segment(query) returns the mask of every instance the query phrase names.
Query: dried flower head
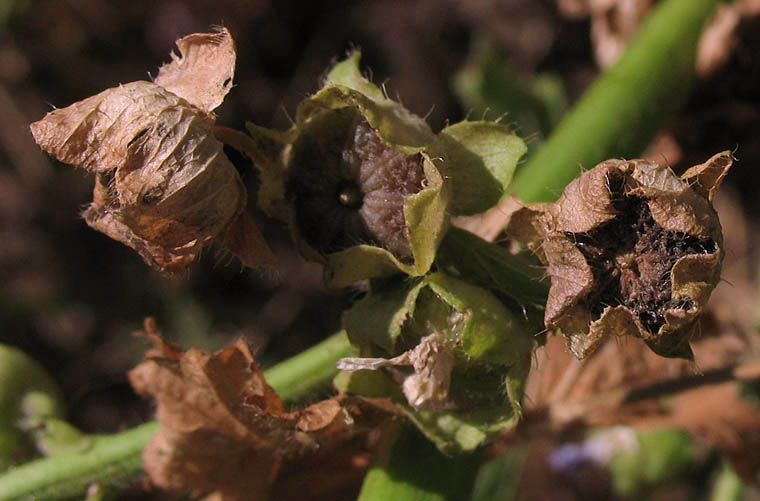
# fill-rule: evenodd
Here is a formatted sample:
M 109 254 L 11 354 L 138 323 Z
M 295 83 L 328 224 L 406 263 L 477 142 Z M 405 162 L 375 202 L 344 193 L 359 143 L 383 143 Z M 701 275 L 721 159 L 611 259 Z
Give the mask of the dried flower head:
M 552 283 L 545 313 L 545 325 L 550 328 L 561 328 L 573 353 L 580 359 L 590 353 L 609 335 L 631 335 L 643 338 L 653 350 L 663 356 L 692 358 L 688 342 L 697 319 L 719 279 L 723 255 L 721 225 L 711 203 L 715 192 L 733 161 L 732 153 L 727 151 L 716 155 L 703 164 L 691 168 L 679 178 L 670 169 L 645 160 L 609 160 L 584 173 L 568 185 L 557 203 L 528 206 L 515 212 L 507 228 L 508 235 L 527 243 L 546 264 Z
M 135 249 L 148 264 L 163 272 L 175 272 L 183 270 L 211 240 L 222 236 L 230 249 L 250 265 L 272 264 L 274 259 L 253 224 L 241 217 L 246 201 L 246 191 L 235 168 L 222 152 L 222 144 L 213 135 L 215 118 L 212 112 L 222 101 L 232 85 L 236 55 L 232 37 L 225 28 L 215 33 L 189 35 L 177 41 L 181 56 L 172 55 L 172 62 L 162 66 L 154 82 L 138 81 L 112 88 L 65 108 L 54 110 L 30 127 L 39 146 L 59 160 L 85 169 L 97 175 L 93 201 L 83 215 L 90 226 Z

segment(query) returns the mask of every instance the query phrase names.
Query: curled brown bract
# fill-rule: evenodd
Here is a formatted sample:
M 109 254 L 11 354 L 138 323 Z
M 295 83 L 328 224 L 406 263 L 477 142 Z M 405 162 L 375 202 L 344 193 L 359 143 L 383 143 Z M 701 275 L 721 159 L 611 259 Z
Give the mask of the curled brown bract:
M 160 271 L 170 273 L 182 271 L 209 242 L 219 237 L 232 240 L 231 250 L 251 266 L 273 263 L 273 257 L 252 223 L 241 219 L 247 196 L 237 171 L 221 150 L 223 146 L 213 135 L 215 119 L 212 110 L 220 104 L 231 87 L 235 63 L 234 43 L 226 28 L 215 33 L 193 34 L 177 41 L 181 55 L 172 55 L 173 61 L 161 68 L 155 82 L 137 81 L 107 90 L 65 108 L 55 110 L 31 125 L 32 134 L 40 147 L 60 161 L 83 168 L 97 175 L 93 201 L 83 214 L 91 227 L 135 249 L 147 263 Z M 246 252 L 240 245 L 240 235 L 248 235 L 247 243 L 261 249 L 258 253 Z
M 642 338 L 657 353 L 664 356 L 692 358 L 688 342 L 697 319 L 719 279 L 724 252 L 721 225 L 712 205 L 713 195 L 734 160 L 730 151 L 715 155 L 703 164 L 693 167 L 679 178 L 669 168 L 644 160 L 607 160 L 572 181 L 555 204 L 536 204 L 518 210 L 507 225 L 507 232 L 511 237 L 525 242 L 544 262 L 552 282 L 545 313 L 545 326 L 562 330 L 573 353 L 580 358 L 589 354 L 609 335 L 630 335 Z

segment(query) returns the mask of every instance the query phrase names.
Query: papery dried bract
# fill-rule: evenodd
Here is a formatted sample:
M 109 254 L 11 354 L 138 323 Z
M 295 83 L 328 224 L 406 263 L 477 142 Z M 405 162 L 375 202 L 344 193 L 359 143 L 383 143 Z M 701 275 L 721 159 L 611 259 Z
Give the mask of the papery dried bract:
M 215 117 L 210 112 L 221 103 L 231 84 L 235 60 L 234 43 L 226 28 L 218 33 L 190 35 L 178 41 L 182 56 L 162 68 L 155 82 L 138 81 L 112 88 L 65 108 L 52 111 L 42 120 L 31 125 L 32 132 L 39 146 L 59 160 L 98 174 L 92 203 L 83 215 L 90 226 L 133 248 L 152 266 L 163 272 L 179 272 L 192 261 L 203 246 L 224 233 L 229 226 L 241 216 L 246 202 L 246 192 L 237 172 L 222 151 L 222 144 L 213 135 Z M 273 264 L 273 257 L 261 238 L 254 245 L 263 245 L 258 262 L 245 261 L 249 265 Z
M 403 376 L 402 389 L 409 404 L 414 407 L 430 406 L 439 408 L 447 402 L 449 395 L 449 388 L 451 381 L 451 374 L 454 367 L 455 358 L 446 340 L 437 332 L 421 339 L 419 343 L 412 349 L 396 357 L 390 359 L 380 358 L 342 358 L 337 364 L 337 369 L 350 371 L 363 370 L 376 370 L 382 367 L 412 366 L 414 373 Z
M 507 234 L 523 241 L 545 262 L 552 284 L 545 312 L 545 322 L 548 328 L 561 328 L 573 353 L 580 358 L 590 354 L 607 336 L 628 334 L 642 338 L 659 355 L 690 358 L 689 338 L 704 305 L 718 281 L 724 253 L 720 223 L 711 203 L 714 193 L 734 160 L 727 150 L 688 170 L 680 179 L 669 169 L 644 160 L 607 160 L 568 184 L 557 203 L 535 205 L 517 210 L 507 226 Z
M 217 33 L 197 33 L 186 36 L 176 42 L 180 55 L 172 54 L 172 62 L 162 66 L 154 83 L 183 98 L 204 112 L 209 113 L 220 105 L 231 88 L 235 70 L 236 52 L 233 40 L 227 28 L 221 28 Z

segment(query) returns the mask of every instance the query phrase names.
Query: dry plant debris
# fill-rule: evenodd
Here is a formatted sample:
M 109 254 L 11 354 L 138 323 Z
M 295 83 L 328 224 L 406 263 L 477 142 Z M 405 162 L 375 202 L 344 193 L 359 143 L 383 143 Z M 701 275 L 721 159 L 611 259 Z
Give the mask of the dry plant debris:
M 717 331 L 694 342 L 696 364 L 682 359 L 663 358 L 648 350 L 644 344 L 610 340 L 592 356 L 582 361 L 575 359 L 566 351 L 560 338 L 553 337 L 538 351 L 526 390 L 527 407 L 524 421 L 513 437 L 528 440 L 535 432 L 543 440 L 558 441 L 570 431 L 623 424 L 642 430 L 670 427 L 682 428 L 703 443 L 717 449 L 727 456 L 744 478 L 751 479 L 759 466 L 755 451 L 760 441 L 760 409 L 741 396 L 737 380 L 752 380 L 758 377 L 760 366 L 755 360 L 741 361 L 752 346 L 752 339 L 739 333 Z
M 721 226 L 712 204 L 714 194 L 733 162 L 731 151 L 725 151 L 690 169 L 680 179 L 670 169 L 645 160 L 607 160 L 571 182 L 555 204 L 534 204 L 518 210 L 512 216 L 505 230 L 509 236 L 527 244 L 544 262 L 552 282 L 545 313 L 545 323 L 548 328 L 561 328 L 571 350 L 579 359 L 593 352 L 606 337 L 628 335 L 642 338 L 657 353 L 663 356 L 693 358 L 688 342 L 700 314 L 719 278 L 724 253 Z
M 213 354 L 194 348 L 185 351 L 163 340 L 153 321 L 147 319 L 144 333 L 157 347 L 147 353 L 144 361 L 129 373 L 130 381 L 136 392 L 156 398 L 161 431 L 154 436 L 144 451 L 145 468 L 152 483 L 162 488 L 189 491 L 199 494 L 219 491 L 225 500 L 267 499 L 281 469 L 292 470 L 289 466 L 317 454 L 321 456 L 352 444 L 356 446 L 357 437 L 376 426 L 388 415 L 382 402 L 340 396 L 316 403 L 297 411 L 287 412 L 277 394 L 267 383 L 248 346 L 242 340 Z
M 224 27 L 217 32 L 190 35 L 176 41 L 181 55 L 172 54 L 172 62 L 161 67 L 154 82 L 138 81 L 112 88 L 65 108 L 55 110 L 31 125 L 32 134 L 40 147 L 62 162 L 80 167 L 96 174 L 93 201 L 84 213 L 84 218 L 91 227 L 135 249 L 148 264 L 162 272 L 171 273 L 182 271 L 206 245 L 218 237 L 249 266 L 273 265 L 274 257 L 256 228 L 244 212 L 247 196 L 237 171 L 222 151 L 222 143 L 214 137 L 214 109 L 219 106 L 232 86 L 236 55 L 233 39 Z

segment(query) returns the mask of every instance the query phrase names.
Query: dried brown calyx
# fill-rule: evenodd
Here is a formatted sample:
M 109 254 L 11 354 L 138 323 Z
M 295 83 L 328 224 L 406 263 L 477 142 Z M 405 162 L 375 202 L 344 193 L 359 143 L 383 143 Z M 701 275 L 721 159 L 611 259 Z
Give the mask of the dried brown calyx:
M 721 152 L 705 163 L 692 168 L 679 178 L 669 169 L 644 160 L 608 160 L 583 174 L 567 186 L 559 200 L 553 204 L 538 204 L 518 210 L 511 218 L 506 231 L 512 237 L 526 242 L 546 264 L 552 283 L 545 314 L 546 327 L 562 329 L 574 354 L 580 358 L 594 350 L 606 336 L 628 334 L 643 338 L 655 352 L 665 356 L 692 357 L 688 341 L 697 319 L 712 290 L 718 282 L 723 255 L 721 226 L 711 203 L 714 193 L 733 161 L 731 152 Z
M 294 201 L 296 227 L 300 235 L 313 249 L 323 254 L 335 252 L 357 244 L 372 244 L 385 248 L 402 260 L 411 260 L 412 252 L 404 211 L 405 197 L 421 191 L 425 178 L 422 155 L 418 154 L 408 155 L 391 149 L 355 108 L 343 108 L 324 112 L 313 118 L 293 146 L 293 171 L 287 187 L 287 196 Z

